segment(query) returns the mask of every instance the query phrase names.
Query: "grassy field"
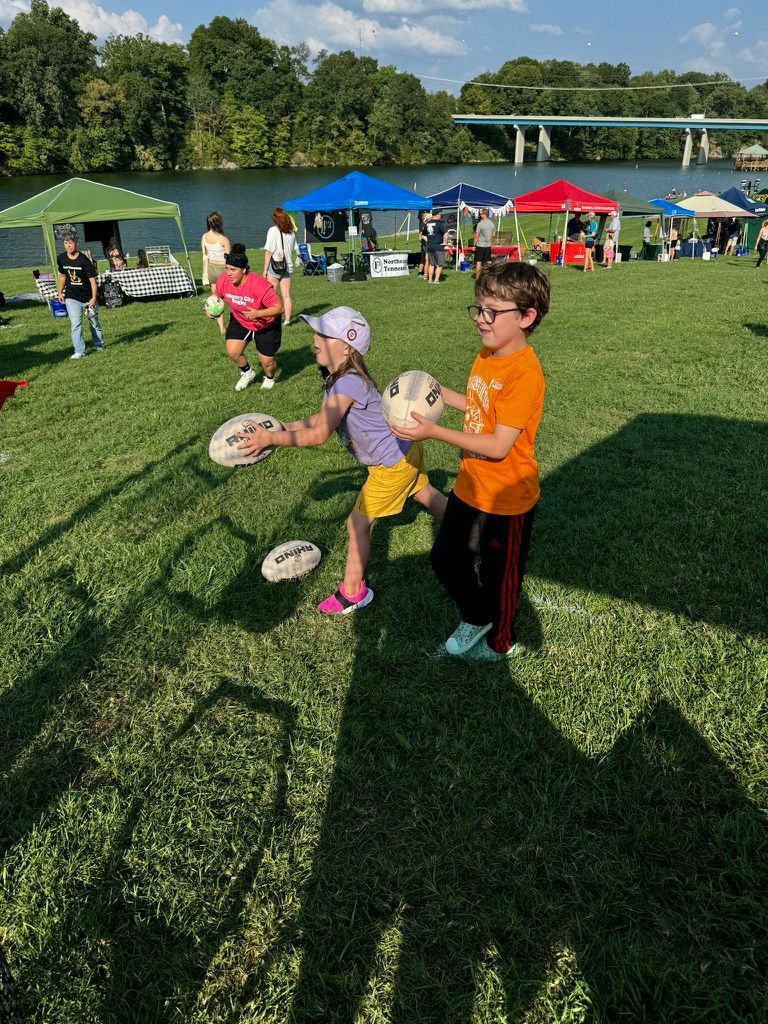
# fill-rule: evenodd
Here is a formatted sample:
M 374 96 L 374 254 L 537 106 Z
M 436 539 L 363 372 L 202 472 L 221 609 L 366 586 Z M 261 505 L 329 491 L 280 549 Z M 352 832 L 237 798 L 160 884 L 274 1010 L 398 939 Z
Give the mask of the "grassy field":
M 632 263 L 592 275 L 552 270 L 552 313 L 533 339 L 549 384 L 538 446 L 544 486 L 524 592 L 521 633 L 529 652 L 509 665 L 482 667 L 431 657 L 457 620 L 428 568 L 433 522 L 416 507 L 376 528 L 368 577 L 377 599 L 356 617 L 327 621 L 312 610 L 339 580 L 345 553 L 344 523 L 362 476 L 334 439 L 319 450 L 280 451 L 257 467 L 229 472 L 208 461 L 207 441 L 219 423 L 241 411 L 267 411 L 287 420 L 319 407 L 319 381 L 303 326 L 286 330 L 275 390 L 234 392 L 235 373 L 197 298 L 102 310 L 108 352 L 71 363 L 68 326 L 37 305 L 10 308 L 0 336 L 0 374 L 31 382 L 0 413 L 2 508 L 0 617 L 2 803 L 0 941 L 19 985 L 26 1021 L 48 1024 L 551 1024 L 639 1022 L 654 1024 L 764 1023 L 768 1018 L 767 625 L 768 405 L 766 401 L 768 271 L 735 259 L 670 265 Z M 345 285 L 300 276 L 293 284 L 297 311 L 316 313 L 341 302 L 359 306 L 374 326 L 369 366 L 381 386 L 404 368 L 427 368 L 449 387 L 462 388 L 478 341 L 463 308 L 473 300 L 469 275 L 451 274 L 440 288 L 410 278 Z M 314 540 L 325 554 L 319 569 L 299 582 L 270 585 L 259 575 L 262 557 L 275 543 L 296 538 Z M 457 469 L 457 452 L 433 442 L 426 449 L 432 481 L 447 490 Z M 6 295 L 30 289 L 30 271 L 4 271 L 0 283 Z

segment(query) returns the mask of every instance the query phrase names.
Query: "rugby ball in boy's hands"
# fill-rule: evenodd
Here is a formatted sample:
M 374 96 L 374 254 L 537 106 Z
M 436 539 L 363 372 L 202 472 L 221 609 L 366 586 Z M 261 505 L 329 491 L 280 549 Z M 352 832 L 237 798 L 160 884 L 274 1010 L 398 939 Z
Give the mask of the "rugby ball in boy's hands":
M 432 422 L 437 422 L 442 414 L 444 405 L 441 394 L 442 390 L 440 384 L 428 373 L 416 370 L 401 373 L 383 390 L 381 406 L 384 418 L 390 427 L 416 427 L 416 422 L 411 416 L 411 412 L 416 412 Z
M 209 456 L 215 462 L 225 467 L 252 465 L 268 457 L 274 450 L 273 446 L 263 448 L 254 455 L 248 456 L 238 449 L 243 440 L 236 435 L 240 433 L 251 433 L 256 425 L 274 432 L 283 430 L 282 424 L 272 416 L 260 413 L 246 413 L 230 419 L 215 432 L 209 443 Z
M 284 543 L 275 548 L 265 557 L 261 568 L 262 574 L 268 581 L 273 582 L 296 579 L 308 573 L 320 563 L 321 553 L 318 547 L 310 542 L 298 540 Z

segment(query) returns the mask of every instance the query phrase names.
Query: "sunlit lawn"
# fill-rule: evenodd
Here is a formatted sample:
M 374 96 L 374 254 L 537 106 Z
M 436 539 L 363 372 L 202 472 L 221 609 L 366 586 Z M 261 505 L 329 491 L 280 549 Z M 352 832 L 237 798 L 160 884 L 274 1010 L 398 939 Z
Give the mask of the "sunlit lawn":
M 768 1017 L 768 851 L 766 821 L 766 587 L 768 270 L 736 259 L 668 266 L 634 263 L 589 275 L 553 268 L 551 315 L 533 339 L 548 380 L 538 445 L 544 487 L 524 593 L 521 633 L 529 652 L 508 666 L 481 668 L 430 657 L 457 622 L 428 565 L 434 524 L 416 508 L 377 527 L 368 578 L 377 598 L 358 616 L 328 622 L 313 611 L 339 580 L 346 548 L 344 523 L 362 474 L 334 440 L 319 450 L 280 451 L 257 467 L 229 472 L 208 461 L 206 444 L 215 427 L 238 412 L 267 411 L 287 420 L 315 411 L 321 398 L 305 327 L 285 331 L 278 387 L 234 393 L 235 374 L 198 299 L 148 303 L 101 311 L 109 351 L 71 363 L 67 325 L 39 306 L 9 307 L 0 337 L 0 374 L 31 382 L 0 413 L 2 512 L 0 603 L 3 855 L 0 940 L 20 988 L 26 1020 L 48 1024 L 225 1022 L 450 1024 L 574 1022 L 764 1022 Z M 317 313 L 339 302 L 359 306 L 374 326 L 369 366 L 381 386 L 403 368 L 427 368 L 448 386 L 462 388 L 477 342 L 464 308 L 473 299 L 469 275 L 451 274 L 439 289 L 411 278 L 343 285 L 301 276 L 293 283 L 297 310 Z M 271 546 L 289 539 L 312 539 L 325 554 L 319 569 L 297 583 L 266 584 L 259 565 Z M 457 469 L 457 452 L 431 443 L 427 452 L 432 481 L 447 490 Z M 0 286 L 7 295 L 30 289 L 30 271 L 3 271 Z

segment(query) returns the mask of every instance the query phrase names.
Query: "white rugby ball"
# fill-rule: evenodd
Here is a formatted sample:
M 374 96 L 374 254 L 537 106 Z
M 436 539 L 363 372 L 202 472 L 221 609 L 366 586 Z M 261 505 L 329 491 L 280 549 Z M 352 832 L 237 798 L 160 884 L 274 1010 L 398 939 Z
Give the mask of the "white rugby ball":
M 213 435 L 209 444 L 209 456 L 215 462 L 225 467 L 252 465 L 263 460 L 275 450 L 273 446 L 263 448 L 256 455 L 246 456 L 238 449 L 243 440 L 237 437 L 237 433 L 250 433 L 254 430 L 253 424 L 275 432 L 283 430 L 283 426 L 275 417 L 261 413 L 246 413 L 233 418 L 224 423 Z
M 296 579 L 308 573 L 320 563 L 321 553 L 317 546 L 307 541 L 297 540 L 284 543 L 275 548 L 265 557 L 261 568 L 262 574 L 268 581 L 273 582 Z
M 381 404 L 383 417 L 390 427 L 398 426 L 411 427 L 416 425 L 416 421 L 410 417 L 413 410 L 432 422 L 437 422 L 442 414 L 444 405 L 441 394 L 441 385 L 429 374 L 423 371 L 414 370 L 401 373 L 383 390 Z

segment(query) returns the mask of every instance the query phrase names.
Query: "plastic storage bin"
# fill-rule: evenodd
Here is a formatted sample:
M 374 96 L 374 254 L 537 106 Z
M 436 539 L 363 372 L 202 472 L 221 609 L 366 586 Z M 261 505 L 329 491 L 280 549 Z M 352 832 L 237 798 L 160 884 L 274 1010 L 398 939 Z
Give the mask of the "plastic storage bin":
M 341 283 L 344 270 L 343 264 L 335 263 L 327 267 L 327 279 L 333 283 Z

